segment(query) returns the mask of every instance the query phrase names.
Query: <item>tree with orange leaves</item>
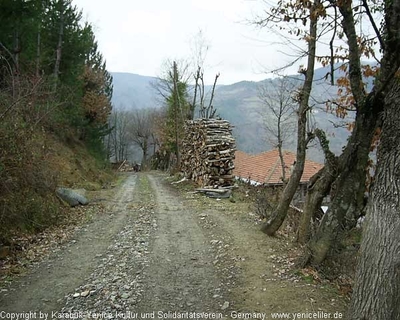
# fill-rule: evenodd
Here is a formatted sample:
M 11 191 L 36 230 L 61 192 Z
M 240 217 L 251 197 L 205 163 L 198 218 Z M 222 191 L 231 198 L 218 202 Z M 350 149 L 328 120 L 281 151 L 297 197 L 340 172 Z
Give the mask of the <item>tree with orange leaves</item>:
M 85 116 L 89 124 L 96 124 L 101 125 L 106 124 L 112 108 L 110 99 L 106 92 L 108 84 L 107 81 L 107 75 L 106 71 L 101 68 L 96 69 L 90 66 L 86 65 L 84 69 L 83 79 L 84 83 L 84 94 L 82 100 L 83 107 Z
M 112 110 L 111 98 L 113 89 L 112 84 L 112 78 L 106 69 L 106 65 L 101 54 L 97 48 L 98 46 L 90 27 L 87 25 L 89 41 L 92 42 L 91 50 L 86 54 L 86 61 L 81 78 L 82 80 L 82 89 L 83 95 L 81 100 L 83 113 L 86 123 L 83 128 L 82 137 L 89 141 L 89 145 L 93 142 L 97 147 L 102 144 L 97 143 L 100 141 L 109 133 L 108 120 Z

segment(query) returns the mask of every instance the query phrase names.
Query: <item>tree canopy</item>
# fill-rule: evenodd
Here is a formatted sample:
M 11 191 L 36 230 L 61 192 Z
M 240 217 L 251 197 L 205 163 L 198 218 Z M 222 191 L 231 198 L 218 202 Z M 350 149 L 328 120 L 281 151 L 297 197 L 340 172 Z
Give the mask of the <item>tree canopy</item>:
M 112 79 L 106 68 L 105 62 L 98 48 L 92 26 L 82 20 L 82 12 L 73 5 L 71 0 L 29 0 L 6 1 L 0 2 L 0 13 L 2 24 L 0 32 L 0 90 L 10 92 L 14 100 L 22 97 L 26 91 L 33 91 L 37 93 L 40 88 L 48 96 L 56 97 L 61 106 L 57 111 L 61 117 L 71 124 L 81 127 L 99 128 L 106 124 L 108 115 L 111 111 Z

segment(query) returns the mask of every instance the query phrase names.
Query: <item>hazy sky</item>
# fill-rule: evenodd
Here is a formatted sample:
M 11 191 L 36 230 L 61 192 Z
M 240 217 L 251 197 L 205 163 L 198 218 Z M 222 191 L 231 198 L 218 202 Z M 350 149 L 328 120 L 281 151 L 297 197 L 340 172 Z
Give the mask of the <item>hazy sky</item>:
M 219 84 L 229 84 L 243 80 L 252 80 L 257 81 L 267 78 L 265 71 L 273 69 L 283 64 L 290 58 L 282 56 L 277 47 L 270 44 L 274 41 L 273 36 L 264 30 L 260 30 L 245 23 L 264 7 L 261 0 L 104 0 L 74 0 L 74 4 L 84 12 L 83 18 L 93 24 L 100 49 L 107 62 L 108 71 L 117 72 L 127 72 L 150 76 L 159 76 L 163 62 L 167 59 L 188 59 L 191 55 L 193 39 L 201 29 L 210 46 L 206 61 L 206 82 L 211 83 L 216 73 L 220 72 Z M 297 69 L 297 64 L 292 71 Z

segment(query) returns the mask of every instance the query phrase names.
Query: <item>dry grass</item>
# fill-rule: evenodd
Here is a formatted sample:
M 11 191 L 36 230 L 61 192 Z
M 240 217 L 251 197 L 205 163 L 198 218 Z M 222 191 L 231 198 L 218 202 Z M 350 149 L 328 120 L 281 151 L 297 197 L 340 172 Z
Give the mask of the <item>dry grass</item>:
M 61 203 L 55 195 L 55 189 L 59 186 L 82 188 L 90 190 L 100 189 L 112 177 L 111 172 L 105 172 L 87 151 L 84 145 L 77 141 L 67 144 L 53 133 L 46 132 L 42 127 L 35 127 L 27 124 L 23 117 L 17 114 L 2 120 L 0 126 L 0 245 L 8 244 L 15 235 L 19 233 L 43 231 L 50 226 L 62 223 L 64 219 Z

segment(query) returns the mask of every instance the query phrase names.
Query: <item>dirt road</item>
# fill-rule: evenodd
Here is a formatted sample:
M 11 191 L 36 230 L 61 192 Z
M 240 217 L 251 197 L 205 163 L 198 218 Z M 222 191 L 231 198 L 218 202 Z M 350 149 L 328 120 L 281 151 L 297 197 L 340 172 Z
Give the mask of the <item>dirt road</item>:
M 109 215 L 99 217 L 92 223 L 78 231 L 74 237 L 62 250 L 51 255 L 29 274 L 13 283 L 12 287 L 0 295 L 0 309 L 9 312 L 38 311 L 47 312 L 60 310 L 65 296 L 79 286 L 92 271 L 94 264 L 98 262 L 99 255 L 106 251 L 114 236 L 126 222 L 128 215 L 127 205 L 133 200 L 136 181 L 136 176 L 130 176 L 121 186 L 112 204 L 109 208 Z
M 59 318 L 67 316 L 90 319 L 96 315 L 101 318 L 174 318 L 187 315 L 203 318 L 208 315 L 227 318 L 237 318 L 238 314 L 253 318 L 271 318 L 273 312 L 322 312 L 332 314 L 344 311 L 345 303 L 332 288 L 314 284 L 293 274 L 287 275 L 287 244 L 283 239 L 267 238 L 260 232 L 253 216 L 247 212 L 239 212 L 236 206 L 227 200 L 221 201 L 175 190 L 166 179 L 166 175 L 159 173 L 142 173 L 129 175 L 108 204 L 108 214 L 97 217 L 93 222 L 77 231 L 73 239 L 56 253 L 52 254 L 27 275 L 13 282 L 11 286 L 2 291 L 0 297 L 0 311 L 5 311 L 0 318 L 4 318 L 12 312 L 32 311 L 47 313 L 51 316 Z

